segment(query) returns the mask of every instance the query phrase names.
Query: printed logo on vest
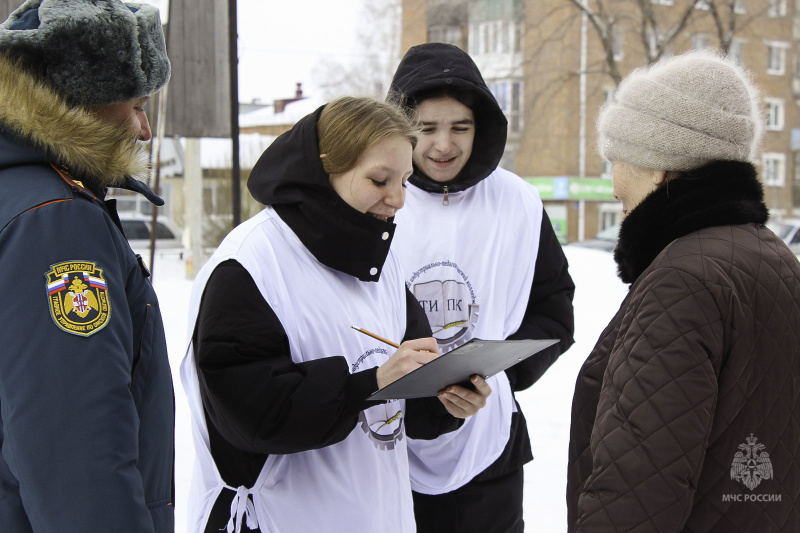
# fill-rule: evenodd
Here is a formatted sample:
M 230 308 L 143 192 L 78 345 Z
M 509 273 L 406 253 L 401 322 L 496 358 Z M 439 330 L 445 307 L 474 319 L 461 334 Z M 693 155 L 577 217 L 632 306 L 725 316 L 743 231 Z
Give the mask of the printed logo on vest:
M 362 429 L 376 447 L 381 450 L 394 450 L 396 444 L 402 440 L 404 432 L 403 417 L 403 410 L 400 402 L 396 401 L 390 401 L 388 403 L 372 407 L 363 411 L 359 415 L 359 422 Z
M 356 362 L 351 364 L 351 373 L 355 373 L 358 372 L 361 365 L 368 357 L 375 355 L 378 359 L 378 363 L 375 365 L 378 366 L 384 362 L 391 356 L 385 348 L 373 348 L 368 350 L 357 359 Z
M 59 263 L 51 266 L 51 270 L 45 274 L 49 307 L 53 321 L 61 329 L 68 333 L 87 337 L 101 330 L 108 322 L 111 312 L 107 286 L 102 269 L 98 269 L 95 262 L 75 260 Z
M 443 261 L 428 264 L 417 271 L 410 278 L 407 285 L 425 312 L 431 327 L 443 353 L 450 351 L 470 339 L 479 317 L 479 309 L 473 288 L 466 274 L 453 261 Z M 418 280 L 422 274 L 432 269 L 437 268 L 436 277 L 444 277 L 442 270 L 436 267 L 443 267 L 448 279 Z M 447 276 L 447 270 L 453 273 Z
M 375 447 L 381 450 L 394 450 L 396 443 L 403 439 L 404 429 L 402 404 L 394 400 L 384 404 L 374 406 L 359 413 L 359 425 Z M 371 348 L 361 355 L 351 366 L 351 372 L 355 374 L 367 359 L 372 358 L 375 366 L 380 366 L 391 356 L 385 348 L 379 348 Z

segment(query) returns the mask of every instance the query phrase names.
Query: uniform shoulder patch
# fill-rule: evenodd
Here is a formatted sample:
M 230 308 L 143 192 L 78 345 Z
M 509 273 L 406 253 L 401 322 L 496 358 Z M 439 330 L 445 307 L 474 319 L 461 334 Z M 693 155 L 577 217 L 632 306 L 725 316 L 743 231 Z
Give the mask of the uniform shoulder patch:
M 111 310 L 108 295 L 108 288 L 101 269 L 94 262 L 77 260 L 72 260 L 52 265 L 50 271 L 45 274 L 47 295 L 51 315 L 56 326 L 68 333 L 87 337 L 101 330 L 109 321 Z

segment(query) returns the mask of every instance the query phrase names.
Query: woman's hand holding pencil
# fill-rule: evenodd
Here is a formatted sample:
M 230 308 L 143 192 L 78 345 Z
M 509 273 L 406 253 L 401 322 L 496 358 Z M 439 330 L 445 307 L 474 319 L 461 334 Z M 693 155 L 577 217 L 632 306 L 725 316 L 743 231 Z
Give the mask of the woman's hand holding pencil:
M 382 388 L 423 365 L 433 360 L 440 355 L 438 343 L 435 338 L 425 338 L 406 341 L 399 345 L 395 343 L 352 324 L 351 328 L 398 349 L 377 371 L 378 388 Z M 485 406 L 487 398 L 491 395 L 491 389 L 482 376 L 472 375 L 471 380 L 474 391 L 458 385 L 452 385 L 447 387 L 439 393 L 438 397 L 449 413 L 457 418 L 466 418 L 475 414 Z
M 378 368 L 377 375 L 378 388 L 382 388 L 403 376 L 438 357 L 440 353 L 436 339 L 431 337 L 406 341 L 399 345 L 394 354 L 382 365 Z

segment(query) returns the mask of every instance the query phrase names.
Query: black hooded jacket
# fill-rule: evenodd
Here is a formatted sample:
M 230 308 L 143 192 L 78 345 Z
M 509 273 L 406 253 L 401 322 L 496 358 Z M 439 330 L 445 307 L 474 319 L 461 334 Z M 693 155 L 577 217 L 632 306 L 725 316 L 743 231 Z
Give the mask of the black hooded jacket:
M 478 68 L 469 56 L 457 47 L 441 43 L 430 43 L 413 47 L 407 52 L 396 71 L 390 87 L 390 98 L 406 108 L 413 108 L 431 92 L 450 89 L 471 94 L 476 102 L 472 109 L 475 121 L 475 133 L 472 155 L 458 175 L 448 184 L 439 183 L 426 176 L 415 166 L 415 172 L 409 180 L 412 184 L 428 192 L 444 192 L 445 184 L 451 193 L 465 190 L 489 176 L 498 166 L 505 150 L 507 135 L 507 119 L 484 81 Z
M 272 308 L 262 297 L 250 275 L 241 264 L 231 260 L 221 263 L 211 275 L 204 292 L 194 336 L 199 383 L 208 427 L 211 451 L 223 480 L 231 486 L 252 486 L 269 453 L 287 454 L 324 447 L 342 441 L 355 428 L 359 413 L 375 403 L 364 399 L 377 389 L 376 367 L 350 375 L 345 357 L 330 357 L 302 363 L 292 362 L 287 334 Z M 377 280 L 389 250 L 395 225 L 363 214 L 345 203 L 334 191 L 320 161 L 316 126 L 322 107 L 277 139 L 263 154 L 250 175 L 248 186 L 255 199 L 272 206 L 319 262 L 366 282 Z M 461 422 L 449 415 L 437 398 L 406 402 L 406 433 L 413 438 L 431 438 L 457 428 Z M 404 340 L 431 336 L 425 314 L 407 290 L 408 313 Z M 221 505 L 220 518 L 229 519 L 229 510 Z M 223 490 L 224 497 L 230 499 L 232 492 Z M 377 275 L 368 271 L 377 265 Z M 213 512 L 209 527 L 215 525 Z M 391 238 L 382 238 L 387 231 Z
M 446 90 L 469 93 L 474 101 L 472 108 L 475 122 L 475 134 L 471 155 L 464 167 L 454 179 L 446 183 L 437 182 L 426 176 L 415 164 L 413 173 L 408 182 L 429 193 L 444 194 L 466 190 L 482 181 L 495 171 L 504 153 L 507 135 L 507 120 L 472 59 L 458 47 L 442 43 L 428 43 L 413 47 L 407 52 L 398 67 L 392 81 L 388 98 L 411 110 L 428 97 Z M 574 293 L 574 284 L 568 272 L 568 263 L 547 215 L 543 212 L 539 247 L 533 280 L 524 317 L 518 329 L 509 339 L 531 339 L 558 338 L 561 342 L 506 371 L 513 391 L 524 390 L 537 381 L 557 358 L 573 344 L 574 320 L 572 301 Z M 521 411 L 512 418 L 511 435 L 506 449 L 497 461 L 478 477 L 488 479 L 517 469 L 532 458 L 525 420 Z M 509 250 L 509 260 L 514 260 L 518 255 L 516 250 Z M 510 216 L 498 206 L 497 216 Z M 492 221 L 480 221 L 481 225 Z
M 248 181 L 248 188 L 255 199 L 266 205 L 271 205 L 317 259 L 325 265 L 358 278 L 363 281 L 377 281 L 388 253 L 396 225 L 390 221 L 385 222 L 360 212 L 341 199 L 330 184 L 319 157 L 317 125 L 323 106 L 297 123 L 291 130 L 277 139 L 264 153 L 255 166 Z M 378 268 L 375 274 L 369 273 L 372 267 Z M 389 238 L 383 239 L 384 233 L 389 233 Z

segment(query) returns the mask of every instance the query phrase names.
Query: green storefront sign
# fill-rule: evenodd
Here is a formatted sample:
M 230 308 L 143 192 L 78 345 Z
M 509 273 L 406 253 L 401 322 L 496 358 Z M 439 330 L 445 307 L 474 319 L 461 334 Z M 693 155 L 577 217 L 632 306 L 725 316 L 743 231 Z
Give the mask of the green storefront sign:
M 597 178 L 555 177 L 525 177 L 525 181 L 535 186 L 543 200 L 581 200 L 604 201 L 614 201 L 613 194 L 613 184 L 612 180 Z
M 558 177 L 525 177 L 525 181 L 535 186 L 543 200 L 552 200 L 569 202 L 582 200 L 595 201 L 615 201 L 613 195 L 613 180 L 597 178 L 583 178 L 560 176 Z M 567 206 L 563 204 L 548 204 L 547 211 L 559 241 L 563 243 L 567 242 L 567 227 L 568 223 Z

